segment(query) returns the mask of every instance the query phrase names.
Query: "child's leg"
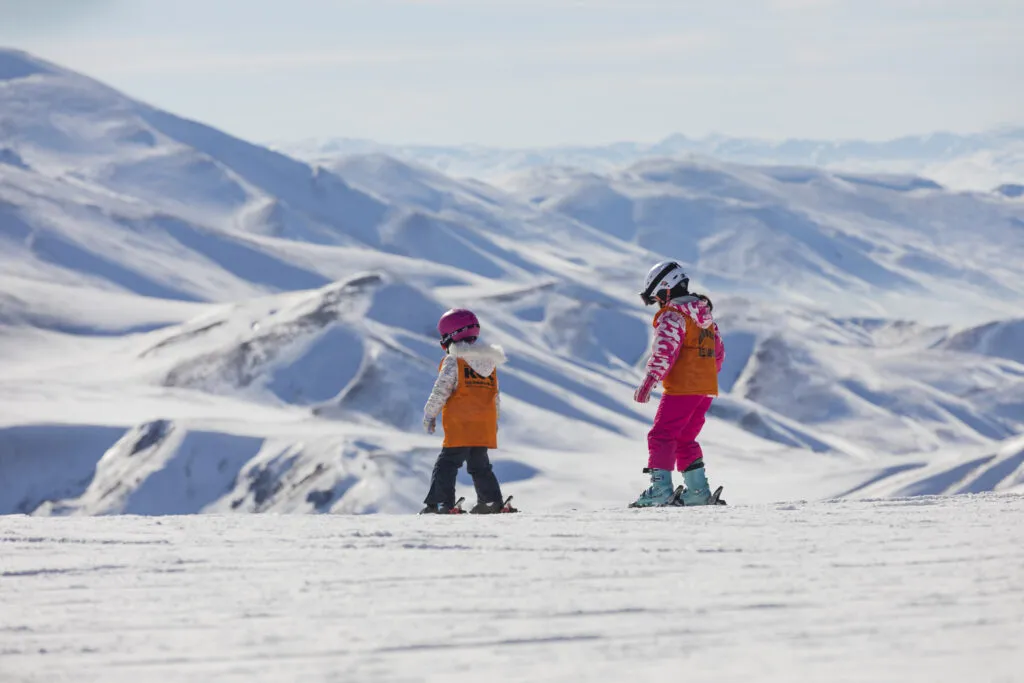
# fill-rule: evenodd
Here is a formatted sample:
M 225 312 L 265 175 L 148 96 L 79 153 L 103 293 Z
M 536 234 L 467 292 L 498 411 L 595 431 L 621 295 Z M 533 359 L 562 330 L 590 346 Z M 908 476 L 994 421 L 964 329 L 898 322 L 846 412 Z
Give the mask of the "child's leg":
M 438 457 L 432 473 L 429 491 L 424 501 L 426 505 L 435 506 L 442 503 L 449 508 L 455 504 L 455 492 L 457 473 L 469 454 L 470 448 L 459 448 L 443 448 Z
M 697 438 L 705 422 L 705 418 L 712 401 L 711 396 L 693 396 L 688 398 L 694 403 L 690 419 L 678 436 L 676 462 L 677 469 L 683 473 L 684 492 L 680 498 L 685 505 L 706 505 L 710 501 L 711 493 L 704 467 L 702 451 Z
M 467 470 L 473 479 L 478 501 L 484 503 L 503 502 L 501 490 L 488 455 L 488 449 L 484 447 L 474 447 L 469 449 L 467 464 Z
M 649 451 L 648 468 L 673 471 L 676 460 L 677 444 L 680 436 L 685 430 L 690 421 L 695 405 L 692 399 L 702 397 L 662 395 L 652 428 L 648 434 L 648 445 Z
M 651 484 L 631 506 L 636 507 L 645 507 L 666 504 L 673 494 L 672 471 L 675 465 L 678 436 L 688 424 L 693 407 L 688 396 L 662 395 L 652 428 L 648 434 L 648 446 L 649 450 L 648 469 L 651 479 Z
M 706 415 L 713 398 L 709 396 L 681 396 L 689 406 L 689 418 L 677 435 L 675 454 L 676 471 L 683 472 L 698 460 L 702 459 L 702 450 L 696 439 L 705 423 Z

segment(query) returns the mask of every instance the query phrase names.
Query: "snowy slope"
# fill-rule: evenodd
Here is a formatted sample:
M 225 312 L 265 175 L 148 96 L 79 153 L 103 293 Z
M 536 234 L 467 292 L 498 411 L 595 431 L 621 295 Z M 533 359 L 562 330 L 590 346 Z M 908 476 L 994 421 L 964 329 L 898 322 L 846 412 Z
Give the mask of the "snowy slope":
M 0 145 L 19 163 L 0 165 L 5 182 L 0 187 L 0 261 L 5 275 L 131 292 L 145 296 L 190 301 L 229 301 L 263 293 L 319 287 L 352 272 L 354 262 L 369 266 L 384 262 L 415 277 L 427 268 L 387 257 L 388 253 L 441 265 L 454 285 L 474 282 L 459 271 L 511 280 L 573 265 L 597 266 L 620 261 L 621 246 L 591 228 L 552 214 L 543 215 L 492 190 L 488 196 L 468 184 L 452 185 L 453 191 L 467 198 L 454 212 L 418 203 L 386 203 L 345 183 L 339 176 L 321 167 L 315 168 L 134 101 L 102 85 L 17 52 L 0 52 L 0 72 L 12 75 L 1 82 L 5 116 Z M 591 243 L 583 263 L 565 254 L 569 245 Z M 633 250 L 638 264 L 648 259 L 640 250 Z
M 586 510 L 487 517 L 229 516 L 83 519 L 0 517 L 0 576 L 5 601 L 0 616 L 0 665 L 5 682 L 72 680 L 87 682 L 344 680 L 349 681 L 594 681 L 710 679 L 724 683 L 930 681 L 1016 682 L 1024 665 L 1020 636 L 1024 622 L 1024 496 L 989 495 L 811 503 L 802 501 L 689 510 Z
M 1016 437 L 1007 440 L 995 448 L 960 449 L 937 457 L 909 462 L 882 472 L 846 493 L 860 497 L 934 495 L 972 493 L 987 491 L 1024 491 L 1024 438 Z
M 31 353 L 0 380 L 0 449 L 12 488 L 0 500 L 8 511 L 90 512 L 334 509 L 340 511 L 413 510 L 438 444 L 435 438 L 417 434 L 422 400 L 428 394 L 439 356 L 432 327 L 442 307 L 380 274 L 368 274 L 316 291 L 279 295 L 212 310 L 186 323 L 125 337 L 93 337 L 75 346 L 63 334 L 12 327 L 11 347 L 22 347 L 26 333 L 39 336 Z M 637 372 L 616 354 L 622 350 L 593 341 L 594 359 L 575 364 L 551 355 L 544 324 L 518 325 L 514 310 L 501 316 L 495 307 L 492 338 L 504 344 L 513 360 L 502 374 L 503 406 L 502 448 L 496 466 L 504 481 L 521 492 L 529 486 L 546 506 L 563 506 L 583 498 L 613 502 L 638 485 L 643 432 L 651 411 L 631 404 L 629 388 Z M 729 426 L 744 419 L 739 413 L 707 434 L 737 458 L 731 467 L 746 469 L 751 477 L 783 454 L 799 459 L 802 444 L 822 442 L 766 408 L 746 405 L 774 428 Z M 68 463 L 67 474 L 36 481 L 37 452 Z M 53 446 L 51 432 L 96 433 L 97 439 L 80 448 L 73 438 Z M 637 319 L 634 335 L 631 364 L 643 353 L 644 324 Z M 596 328 L 598 338 L 627 319 L 610 316 Z M 31 422 L 43 415 L 72 423 L 50 429 Z M 43 344 L 73 346 L 54 357 Z M 395 304 L 418 298 L 419 303 L 406 313 Z M 138 425 L 119 433 L 106 425 Z M 268 491 L 246 503 L 254 487 Z M 582 465 L 585 476 L 571 476 Z M 743 452 L 756 452 L 750 463 Z
M 227 300 L 267 292 L 324 285 L 332 278 L 275 247 L 275 233 L 305 230 L 304 238 L 331 244 L 355 244 L 382 218 L 385 208 L 371 198 L 350 189 L 336 178 L 298 162 L 140 104 L 98 83 L 15 52 L 0 51 L 0 94 L 5 112 L 0 145 L 21 162 L 0 166 L 4 181 L 0 188 L 0 262 L 4 275 L 135 293 L 143 296 L 183 300 Z
M 721 379 L 733 399 L 741 397 L 808 427 L 814 426 L 866 454 L 874 452 L 907 453 L 930 451 L 956 445 L 977 445 L 1005 439 L 1024 431 L 1024 366 L 1019 361 L 989 358 L 973 353 L 947 351 L 947 340 L 972 335 L 971 329 L 904 325 L 883 320 L 835 318 L 822 311 L 809 316 L 775 305 L 754 305 L 727 297 L 720 302 L 726 346 L 730 349 Z
M 477 145 L 465 146 L 392 145 L 346 138 L 276 142 L 271 147 L 300 158 L 326 163 L 345 156 L 379 153 L 428 166 L 455 176 L 491 179 L 546 166 L 569 166 L 601 174 L 654 157 L 686 158 L 695 156 L 747 164 L 812 166 L 837 170 L 876 173 L 918 174 L 954 189 L 988 192 L 1003 184 L 1024 182 L 1024 129 L 1011 127 L 973 134 L 936 133 L 881 141 L 844 140 L 834 141 L 796 139 L 773 141 L 713 135 L 698 139 L 676 134 L 655 143 L 620 142 L 602 146 L 569 146 L 542 148 L 504 149 Z
M 713 293 L 729 350 L 722 389 L 702 438 L 712 477 L 740 501 L 819 498 L 854 492 L 897 471 L 904 491 L 915 471 L 1009 448 L 1024 429 L 1024 366 L 1018 350 L 1024 205 L 1012 198 L 950 193 L 922 179 L 698 162 L 651 161 L 605 176 L 555 168 L 539 170 L 500 189 L 373 153 L 316 168 L 149 107 L 84 77 L 21 53 L 0 50 L 0 485 L 0 512 L 67 514 L 235 512 L 408 512 L 417 509 L 439 440 L 419 431 L 419 414 L 440 358 L 434 325 L 446 307 L 465 304 L 481 312 L 488 339 L 504 345 L 512 361 L 502 373 L 503 415 L 496 469 L 508 489 L 536 510 L 623 504 L 643 487 L 644 436 L 656 407 L 631 402 L 650 336 L 649 312 L 636 302 L 636 283 L 652 262 L 667 256 L 683 259 L 697 286 Z M 1016 470 L 999 462 L 994 474 L 979 477 L 991 489 L 1014 489 Z
M 602 229 L 626 241 L 671 254 L 691 265 L 695 275 L 714 287 L 792 295 L 842 313 L 873 311 L 916 317 L 934 311 L 948 321 L 950 305 L 961 307 L 960 321 L 971 322 L 1018 313 L 1023 294 L 1019 268 L 1024 259 L 1024 203 L 986 195 L 951 193 L 918 178 L 840 174 L 807 168 L 738 166 L 719 162 L 652 160 L 604 176 L 567 169 L 543 169 L 512 179 L 507 183 L 521 198 Z

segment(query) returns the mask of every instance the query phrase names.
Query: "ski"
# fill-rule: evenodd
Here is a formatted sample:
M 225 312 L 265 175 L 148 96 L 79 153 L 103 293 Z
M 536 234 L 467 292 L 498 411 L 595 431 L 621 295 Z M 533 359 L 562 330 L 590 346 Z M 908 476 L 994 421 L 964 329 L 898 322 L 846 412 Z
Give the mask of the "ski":
M 726 501 L 721 499 L 721 495 L 723 491 L 724 486 L 719 486 L 712 494 L 707 504 L 710 505 L 726 505 Z
M 502 513 L 517 513 L 520 511 L 516 508 L 512 507 L 511 503 L 513 499 L 513 496 L 509 496 L 504 502 L 500 511 Z
M 428 506 L 419 512 L 420 515 L 427 514 L 463 514 L 467 512 L 462 507 L 463 502 L 465 501 L 465 497 L 460 497 L 454 504 L 454 505 L 446 510 L 444 510 L 439 507 Z
M 631 502 L 628 506 L 630 508 L 665 507 L 697 507 L 695 506 L 686 506 L 681 498 L 686 489 L 683 485 L 679 485 L 674 490 L 670 498 L 660 505 L 646 506 L 641 506 Z M 726 505 L 726 501 L 720 498 L 724 488 L 720 485 L 709 497 L 706 505 Z

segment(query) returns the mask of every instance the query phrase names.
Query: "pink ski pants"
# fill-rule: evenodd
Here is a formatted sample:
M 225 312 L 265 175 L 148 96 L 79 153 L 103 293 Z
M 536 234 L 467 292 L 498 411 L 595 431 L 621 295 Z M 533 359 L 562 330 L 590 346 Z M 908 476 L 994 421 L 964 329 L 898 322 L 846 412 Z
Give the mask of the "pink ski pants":
M 702 456 L 702 450 L 696 439 L 705 422 L 705 416 L 712 402 L 713 397 L 700 395 L 662 395 L 652 428 L 648 434 L 649 459 L 648 468 L 683 471 L 690 465 Z

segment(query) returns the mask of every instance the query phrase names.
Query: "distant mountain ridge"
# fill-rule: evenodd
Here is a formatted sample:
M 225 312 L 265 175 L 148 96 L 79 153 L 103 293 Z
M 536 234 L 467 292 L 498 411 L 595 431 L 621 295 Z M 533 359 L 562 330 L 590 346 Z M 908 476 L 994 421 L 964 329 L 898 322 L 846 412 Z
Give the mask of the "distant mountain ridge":
M 273 142 L 270 146 L 298 157 L 316 161 L 326 161 L 353 154 L 381 153 L 429 166 L 450 174 L 493 179 L 506 174 L 547 166 L 568 166 L 596 172 L 606 172 L 650 158 L 699 156 L 737 163 L 765 165 L 800 165 L 852 171 L 921 174 L 951 188 L 990 191 L 1000 185 L 1024 181 L 1024 125 L 966 134 L 943 132 L 905 136 L 885 141 L 789 139 L 779 141 L 712 135 L 697 139 L 677 133 L 655 143 L 625 142 L 589 146 L 580 145 L 522 148 L 504 148 L 479 145 L 440 145 L 388 144 L 349 138 L 316 139 Z

